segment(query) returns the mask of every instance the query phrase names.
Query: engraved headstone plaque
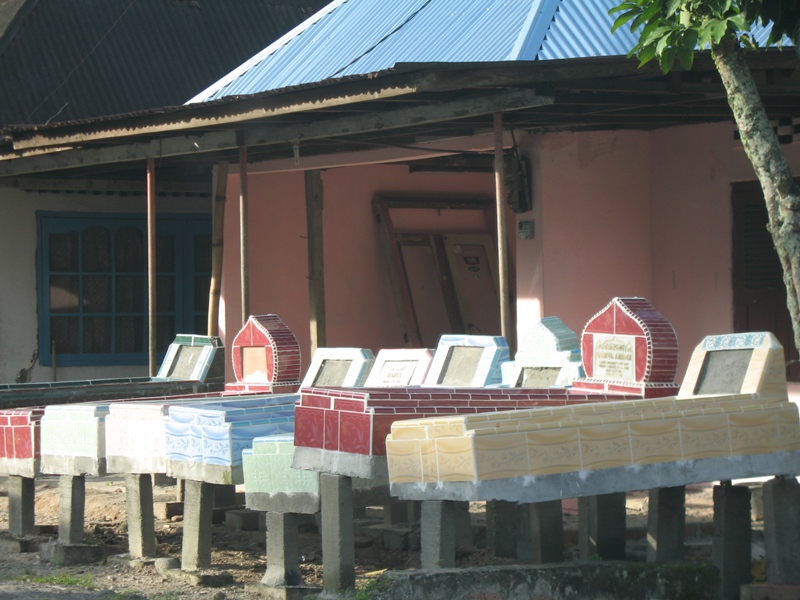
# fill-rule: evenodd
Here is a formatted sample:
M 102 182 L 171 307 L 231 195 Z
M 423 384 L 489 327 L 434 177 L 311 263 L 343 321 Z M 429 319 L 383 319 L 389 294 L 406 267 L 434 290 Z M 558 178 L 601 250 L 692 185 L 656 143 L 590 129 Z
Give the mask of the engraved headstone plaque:
M 514 387 L 533 389 L 541 389 L 551 387 L 555 385 L 561 371 L 561 367 L 522 367 L 520 371 L 520 375 Z
M 203 350 L 203 346 L 188 346 L 182 345 L 179 346 L 167 375 L 168 378 L 178 380 L 190 380 Z
M 391 360 L 384 362 L 376 379 L 374 385 L 381 387 L 404 387 L 409 385 L 416 369 L 419 361 L 413 360 Z
M 737 394 L 741 392 L 746 374 L 752 357 L 753 349 L 736 349 L 712 351 L 706 354 L 694 390 L 694 395 L 721 394 Z
M 327 359 L 322 361 L 321 365 L 314 380 L 313 385 L 319 387 L 337 387 L 342 385 L 352 364 L 352 360 Z
M 618 335 L 594 334 L 594 377 L 598 379 L 610 379 L 631 382 L 635 381 L 635 337 L 628 335 Z
M 267 347 L 242 347 L 242 360 L 243 380 L 249 382 L 268 382 Z
M 438 383 L 447 386 L 460 387 L 470 386 L 472 382 L 480 360 L 485 349 L 483 347 L 467 346 L 452 346 L 449 349 Z

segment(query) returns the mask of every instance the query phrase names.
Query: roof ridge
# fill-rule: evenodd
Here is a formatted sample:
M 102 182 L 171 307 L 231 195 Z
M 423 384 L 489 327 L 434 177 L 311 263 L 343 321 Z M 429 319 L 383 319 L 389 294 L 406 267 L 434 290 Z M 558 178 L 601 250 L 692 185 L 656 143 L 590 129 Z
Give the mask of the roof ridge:
M 507 60 L 535 60 L 543 44 L 546 34 L 553 22 L 555 14 L 563 0 L 534 0 L 534 3 Z
M 219 80 L 184 103 L 189 104 L 206 101 L 211 96 L 227 86 L 249 70 L 315 24 L 321 19 L 350 0 L 334 0 L 330 4 L 319 10 L 294 28 L 277 39 L 263 50 Z

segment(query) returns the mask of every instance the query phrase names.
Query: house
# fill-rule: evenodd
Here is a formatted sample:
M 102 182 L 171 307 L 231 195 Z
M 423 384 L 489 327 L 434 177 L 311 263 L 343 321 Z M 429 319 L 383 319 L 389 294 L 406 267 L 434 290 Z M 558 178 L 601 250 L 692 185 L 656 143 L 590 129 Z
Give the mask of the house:
M 662 75 L 653 64 L 640 69 L 626 55 L 633 42 L 629 33 L 610 34 L 612 0 L 424 1 L 336 0 L 179 108 L 81 122 L 9 130 L 2 151 L 0 178 L 90 177 L 138 168 L 143 179 L 145 160 L 155 160 L 159 170 L 233 164 L 227 184 L 220 333 L 233 335 L 246 313 L 278 313 L 299 338 L 307 366 L 313 345 L 382 348 L 432 344 L 445 329 L 499 334 L 496 247 L 500 244 L 494 211 L 495 179 L 490 160 L 498 145 L 504 147 L 511 197 L 505 208 L 508 290 L 517 332 L 543 316 L 556 315 L 576 331 L 613 296 L 643 295 L 674 324 L 682 348 L 693 348 L 705 335 L 743 329 L 773 329 L 790 349 L 790 334 L 782 323 L 780 270 L 775 270 L 753 173 L 738 141 L 724 92 L 708 55 L 699 55 L 692 71 Z M 766 48 L 747 56 L 768 111 L 782 135 L 785 154 L 795 171 L 800 165 L 796 57 Z
M 73 123 L 114 114 L 136 114 L 182 103 L 325 5 L 325 0 L 241 0 L 234 11 L 225 0 L 1 0 L 0 15 L 0 127 L 23 127 L 45 123 Z M 0 381 L 66 379 L 146 373 L 147 355 L 144 207 L 144 180 L 138 175 L 93 173 L 87 177 L 14 178 L 0 183 L 0 237 L 5 259 L 0 269 L 6 282 L 0 294 Z M 162 200 L 158 243 L 164 250 L 160 266 L 159 349 L 164 350 L 176 332 L 205 333 L 210 256 L 210 170 L 188 167 L 173 169 L 159 190 Z

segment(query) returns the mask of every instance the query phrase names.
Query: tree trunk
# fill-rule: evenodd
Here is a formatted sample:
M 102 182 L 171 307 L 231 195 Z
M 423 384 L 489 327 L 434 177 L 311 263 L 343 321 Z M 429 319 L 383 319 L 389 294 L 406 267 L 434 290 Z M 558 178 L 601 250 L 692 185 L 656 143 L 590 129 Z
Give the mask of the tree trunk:
M 725 38 L 719 45 L 712 46 L 712 55 L 727 92 L 728 101 L 739 129 L 744 150 L 752 165 L 763 190 L 769 217 L 769 229 L 784 272 L 784 281 L 787 291 L 787 304 L 792 322 L 795 345 L 800 350 L 800 213 L 800 189 L 793 179 L 791 170 L 783 154 L 777 136 L 770 123 L 756 86 L 737 40 Z

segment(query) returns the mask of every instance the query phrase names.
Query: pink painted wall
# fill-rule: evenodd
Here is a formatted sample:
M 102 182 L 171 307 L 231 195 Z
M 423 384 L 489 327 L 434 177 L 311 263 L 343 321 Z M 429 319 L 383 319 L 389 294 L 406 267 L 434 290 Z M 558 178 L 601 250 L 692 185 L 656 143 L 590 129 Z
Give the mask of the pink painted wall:
M 580 333 L 588 320 L 615 296 L 652 296 L 652 273 L 650 221 L 648 198 L 648 137 L 642 132 L 618 132 L 614 133 L 564 133 L 544 136 L 540 143 L 542 220 L 540 230 L 543 237 L 542 271 L 543 275 L 543 313 L 560 317 L 569 327 Z
M 706 335 L 732 331 L 731 241 L 730 183 L 754 179 L 751 166 L 734 140 L 731 123 L 644 131 L 557 133 L 526 139 L 524 149 L 534 164 L 534 210 L 527 215 L 507 216 L 516 271 L 520 323 L 555 314 L 577 332 L 614 296 L 643 295 L 675 325 L 681 349 L 680 381 L 693 348 Z M 324 228 L 328 345 L 372 348 L 402 347 L 402 341 L 371 215 L 371 200 L 375 194 L 404 195 L 494 196 L 493 176 L 480 174 L 409 173 L 405 166 L 384 165 L 329 169 L 322 174 L 325 191 Z M 309 316 L 304 181 L 302 172 L 251 174 L 249 211 L 251 313 L 279 313 L 300 339 L 305 367 L 309 364 Z M 238 176 L 229 180 L 223 288 L 224 314 L 223 333 L 230 337 L 240 328 L 238 258 Z M 476 212 L 402 210 L 392 214 L 398 229 L 417 232 L 436 231 L 469 232 L 487 230 L 483 214 Z M 514 231 L 517 220 L 536 219 L 534 241 L 517 241 Z M 783 148 L 796 174 L 800 172 L 800 142 Z
M 694 347 L 707 335 L 728 333 L 733 330 L 731 182 L 755 180 L 754 172 L 739 143 L 734 140 L 734 127 L 729 123 L 665 129 L 651 133 L 650 171 L 651 177 L 650 193 L 653 224 L 654 305 L 673 322 L 677 332 L 681 351 L 681 376 Z M 795 173 L 800 173 L 800 143 L 782 147 Z
M 377 228 L 372 219 L 371 202 L 374 195 L 434 195 L 470 197 L 494 197 L 493 175 L 475 174 L 409 173 L 405 166 L 382 165 L 333 169 L 323 172 L 324 198 L 324 237 L 327 331 L 328 346 L 369 348 L 377 353 L 378 349 L 403 346 L 386 272 L 379 252 Z M 304 369 L 310 364 L 309 305 L 304 177 L 301 172 L 253 174 L 249 175 L 249 227 L 250 307 L 252 313 L 277 313 L 295 333 L 301 345 Z M 225 229 L 226 243 L 223 281 L 224 321 L 220 333 L 231 340 L 241 324 L 239 281 L 238 216 L 239 177 L 233 174 L 229 179 Z M 480 213 L 452 211 L 420 211 L 404 210 L 392 215 L 397 230 L 475 232 L 485 228 L 485 221 Z
M 556 315 L 579 333 L 590 317 L 614 296 L 643 295 L 673 323 L 682 350 L 677 380 L 681 381 L 691 352 L 704 336 L 733 331 L 730 183 L 756 178 L 739 144 L 734 141 L 731 123 L 636 132 L 559 133 L 528 139 L 526 152 L 537 159 L 537 200 L 541 205 L 536 231 L 544 237 L 539 256 L 525 256 L 520 248 L 520 263 L 528 262 L 528 272 L 541 268 L 541 291 L 534 290 L 525 296 L 526 285 L 520 284 L 521 301 L 540 301 L 545 315 Z M 800 143 L 783 147 L 795 173 L 800 173 Z

